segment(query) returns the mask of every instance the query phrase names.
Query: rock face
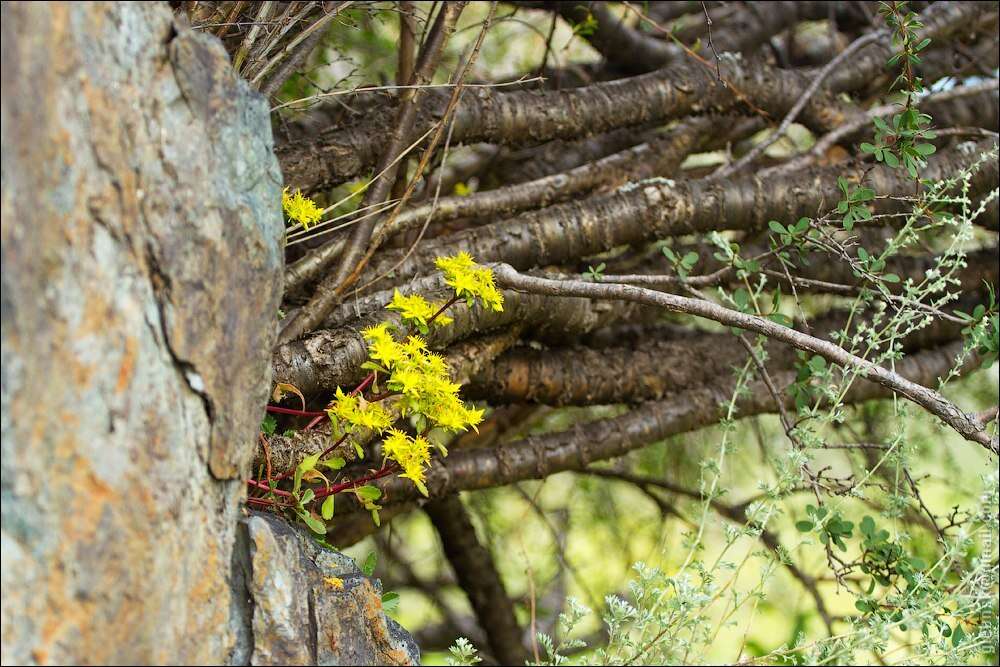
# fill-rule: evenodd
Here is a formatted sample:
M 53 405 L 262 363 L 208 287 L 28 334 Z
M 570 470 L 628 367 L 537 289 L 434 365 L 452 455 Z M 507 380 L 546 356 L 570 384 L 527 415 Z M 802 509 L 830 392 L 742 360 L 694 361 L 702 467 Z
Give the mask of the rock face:
M 271 515 L 253 513 L 243 525 L 249 549 L 246 577 L 248 592 L 253 601 L 253 643 L 252 664 L 376 665 L 419 664 L 419 650 L 410 636 L 382 612 L 380 583 L 364 576 L 351 559 L 334 551 L 322 548 L 298 529 Z
M 176 28 L 166 3 L 4 3 L 2 7 L 2 425 L 2 662 L 7 663 L 241 663 L 285 659 L 283 644 L 255 640 L 291 629 L 308 639 L 312 616 L 272 616 L 276 591 L 247 584 L 244 571 L 300 574 L 267 564 L 265 542 L 291 548 L 287 536 L 266 541 L 259 517 L 242 526 L 244 486 L 267 396 L 282 269 L 281 176 L 273 152 L 267 103 L 233 75 L 226 53 L 214 38 Z M 356 656 L 346 641 L 331 650 L 324 638 L 303 660 Z M 310 610 L 332 613 L 317 588 Z

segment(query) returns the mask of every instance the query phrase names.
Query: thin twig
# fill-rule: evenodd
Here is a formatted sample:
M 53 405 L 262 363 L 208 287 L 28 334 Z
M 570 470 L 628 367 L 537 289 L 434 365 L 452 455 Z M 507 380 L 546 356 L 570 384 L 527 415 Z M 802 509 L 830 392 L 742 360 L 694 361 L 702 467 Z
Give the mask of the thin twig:
M 720 169 L 708 178 L 714 180 L 724 178 L 738 171 L 755 160 L 774 143 L 784 136 L 790 126 L 795 120 L 815 93 L 819 90 L 827 76 L 860 49 L 888 35 L 885 31 L 876 31 L 858 38 L 836 57 L 824 66 L 815 77 L 810 85 L 783 119 L 777 129 L 765 140 L 761 142 L 739 160 Z

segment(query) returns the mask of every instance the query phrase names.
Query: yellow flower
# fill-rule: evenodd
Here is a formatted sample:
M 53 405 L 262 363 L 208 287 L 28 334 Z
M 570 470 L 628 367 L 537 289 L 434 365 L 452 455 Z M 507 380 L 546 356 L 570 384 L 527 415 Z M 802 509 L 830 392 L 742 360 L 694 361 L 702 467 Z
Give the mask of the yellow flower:
M 424 381 L 424 375 L 417 369 L 412 367 L 396 368 L 388 382 L 389 388 L 401 392 L 405 395 L 414 395 L 418 393 L 420 388 Z
M 338 386 L 334 403 L 326 410 L 332 419 L 344 424 L 343 429 L 348 432 L 353 431 L 355 427 L 366 428 L 380 433 L 389 428 L 392 422 L 392 417 L 377 403 L 371 403 L 358 396 L 346 395 Z
M 430 462 L 430 442 L 422 436 L 412 437 L 400 431 L 389 428 L 387 437 L 383 439 L 383 450 L 386 458 L 396 461 L 404 471 L 400 476 L 411 480 L 422 494 L 427 496 L 428 492 L 424 483 L 425 479 L 424 473 L 426 464 Z
M 460 251 L 455 255 L 451 257 L 438 257 L 435 262 L 437 267 L 445 273 L 452 272 L 459 272 L 476 267 L 476 264 L 470 254 L 464 251 Z
M 388 369 L 407 357 L 407 351 L 390 335 L 387 323 L 381 323 L 363 330 L 362 334 L 368 346 L 369 355 Z
M 471 306 L 478 297 L 484 307 L 499 312 L 503 310 L 503 295 L 496 287 L 492 272 L 489 268 L 477 265 L 469 254 L 463 251 L 452 257 L 440 257 L 436 259 L 436 265 L 442 272 L 445 278 L 445 282 L 455 290 L 456 296 L 466 299 L 467 304 Z
M 407 340 L 403 343 L 403 347 L 411 359 L 418 359 L 428 350 L 426 340 L 416 336 L 408 336 Z
M 456 394 L 443 394 L 438 396 L 436 401 L 428 409 L 428 416 L 441 428 L 453 432 L 463 431 L 471 427 L 477 430 L 476 426 L 482 421 L 484 410 L 467 407 Z
M 399 312 L 404 322 L 415 325 L 421 333 L 427 333 L 430 320 L 440 309 L 442 305 L 429 302 L 422 296 L 418 294 L 407 296 L 403 295 L 396 289 L 391 303 L 385 307 L 389 310 Z M 450 323 L 452 319 L 442 314 L 434 320 L 437 324 L 442 325 Z
M 426 368 L 429 374 L 444 378 L 449 378 L 450 375 L 447 363 L 440 355 L 429 352 L 424 355 L 424 360 Z
M 286 214 L 291 221 L 302 224 L 303 229 L 308 229 L 308 226 L 318 221 L 322 215 L 322 210 L 310 199 L 302 195 L 300 190 L 297 189 L 293 195 L 288 194 L 287 186 L 282 193 L 282 205 Z

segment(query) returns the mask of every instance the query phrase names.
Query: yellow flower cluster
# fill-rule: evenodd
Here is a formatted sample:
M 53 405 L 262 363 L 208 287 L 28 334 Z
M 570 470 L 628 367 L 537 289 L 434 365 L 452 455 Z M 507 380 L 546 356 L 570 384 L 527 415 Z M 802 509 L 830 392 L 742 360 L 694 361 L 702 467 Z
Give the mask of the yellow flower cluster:
M 411 335 L 404 340 L 397 339 L 395 326 L 384 322 L 365 329 L 362 334 L 367 344 L 369 359 L 362 367 L 386 376 L 385 384 L 402 416 L 412 416 L 418 431 L 436 427 L 453 432 L 474 428 L 482 421 L 484 411 L 467 406 L 458 396 L 460 385 L 452 382 L 447 362 L 439 355 L 429 351 L 423 338 Z M 346 395 L 338 387 L 334 403 L 328 409 L 331 420 L 348 433 L 362 427 L 383 434 L 383 449 L 386 459 L 394 461 L 404 470 L 400 476 L 410 479 L 423 494 L 428 495 L 424 480 L 426 466 L 430 461 L 430 443 L 424 435 L 413 437 L 391 427 L 394 417 L 377 402 L 366 401 L 363 396 Z M 491 269 L 477 265 L 468 253 L 461 252 L 454 256 L 438 258 L 435 262 L 459 298 L 464 298 L 470 307 L 478 299 L 484 308 L 503 311 L 503 297 L 495 284 Z M 442 304 L 432 303 L 419 294 L 406 296 L 396 290 L 386 309 L 400 313 L 403 324 L 427 334 L 432 320 L 443 325 L 453 321 L 441 313 Z M 292 209 L 311 215 L 315 205 L 298 193 L 289 198 L 286 191 L 282 198 L 290 218 L 308 224 L 292 213 Z
M 310 199 L 302 195 L 298 188 L 292 196 L 288 192 L 287 186 L 282 193 L 282 205 L 286 214 L 291 221 L 302 224 L 303 229 L 308 229 L 308 226 L 318 221 L 322 215 L 322 210 Z
M 422 494 L 427 496 L 428 492 L 424 483 L 424 473 L 425 467 L 430 461 L 430 444 L 428 440 L 421 436 L 412 437 L 391 427 L 383 442 L 383 452 L 386 457 L 396 461 L 404 471 L 400 476 L 411 480 Z
M 351 432 L 359 427 L 382 433 L 391 425 L 393 417 L 378 404 L 366 401 L 363 397 L 346 394 L 338 386 L 335 402 L 327 411 L 332 421 L 343 428 L 345 432 Z
M 390 304 L 385 307 L 389 310 L 399 312 L 404 323 L 414 326 L 423 334 L 427 334 L 429 330 L 429 321 L 441 308 L 443 304 L 430 302 L 422 296 L 418 294 L 407 296 L 402 295 L 397 289 Z M 434 321 L 438 325 L 446 325 L 451 323 L 453 319 L 441 313 Z
M 446 283 L 454 289 L 458 297 L 465 298 L 468 305 L 472 306 L 477 297 L 483 306 L 498 312 L 503 311 L 503 295 L 496 287 L 492 272 L 489 268 L 478 265 L 468 253 L 463 251 L 452 257 L 440 257 L 436 259 L 436 266 L 441 270 L 445 277 Z
M 364 330 L 363 335 L 368 345 L 369 355 L 388 374 L 387 387 L 402 394 L 400 408 L 403 415 L 413 414 L 422 415 L 434 425 L 455 432 L 478 426 L 485 411 L 467 407 L 457 395 L 461 385 L 451 382 L 448 365 L 441 356 L 429 351 L 424 340 L 411 335 L 403 342 L 397 341 L 390 332 L 388 323 L 381 323 Z

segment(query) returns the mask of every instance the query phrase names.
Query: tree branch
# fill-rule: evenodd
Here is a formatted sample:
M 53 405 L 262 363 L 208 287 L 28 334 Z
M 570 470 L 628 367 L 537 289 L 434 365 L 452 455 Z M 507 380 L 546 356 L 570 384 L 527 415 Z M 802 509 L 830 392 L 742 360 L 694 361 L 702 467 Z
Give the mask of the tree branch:
M 520 274 L 509 265 L 499 264 L 493 268 L 498 284 L 518 290 L 555 296 L 571 296 L 622 300 L 654 306 L 711 320 L 729 326 L 751 331 L 823 357 L 828 361 L 853 370 L 866 379 L 876 382 L 905 397 L 939 418 L 968 440 L 978 443 L 996 455 L 1000 451 L 996 436 L 991 437 L 974 414 L 966 414 L 936 391 L 910 381 L 894 372 L 878 366 L 847 351 L 832 343 L 786 327 L 766 319 L 731 310 L 707 301 L 654 291 L 627 285 L 599 284 L 576 281 L 557 281 Z
M 424 507 L 441 539 L 443 550 L 453 569 L 460 586 L 465 592 L 476 615 L 479 625 L 487 635 L 492 652 L 502 664 L 513 665 L 525 664 L 528 656 L 522 642 L 522 632 L 517 623 L 512 603 L 507 595 L 490 553 L 477 539 L 474 527 L 466 509 L 456 493 L 429 502 Z

